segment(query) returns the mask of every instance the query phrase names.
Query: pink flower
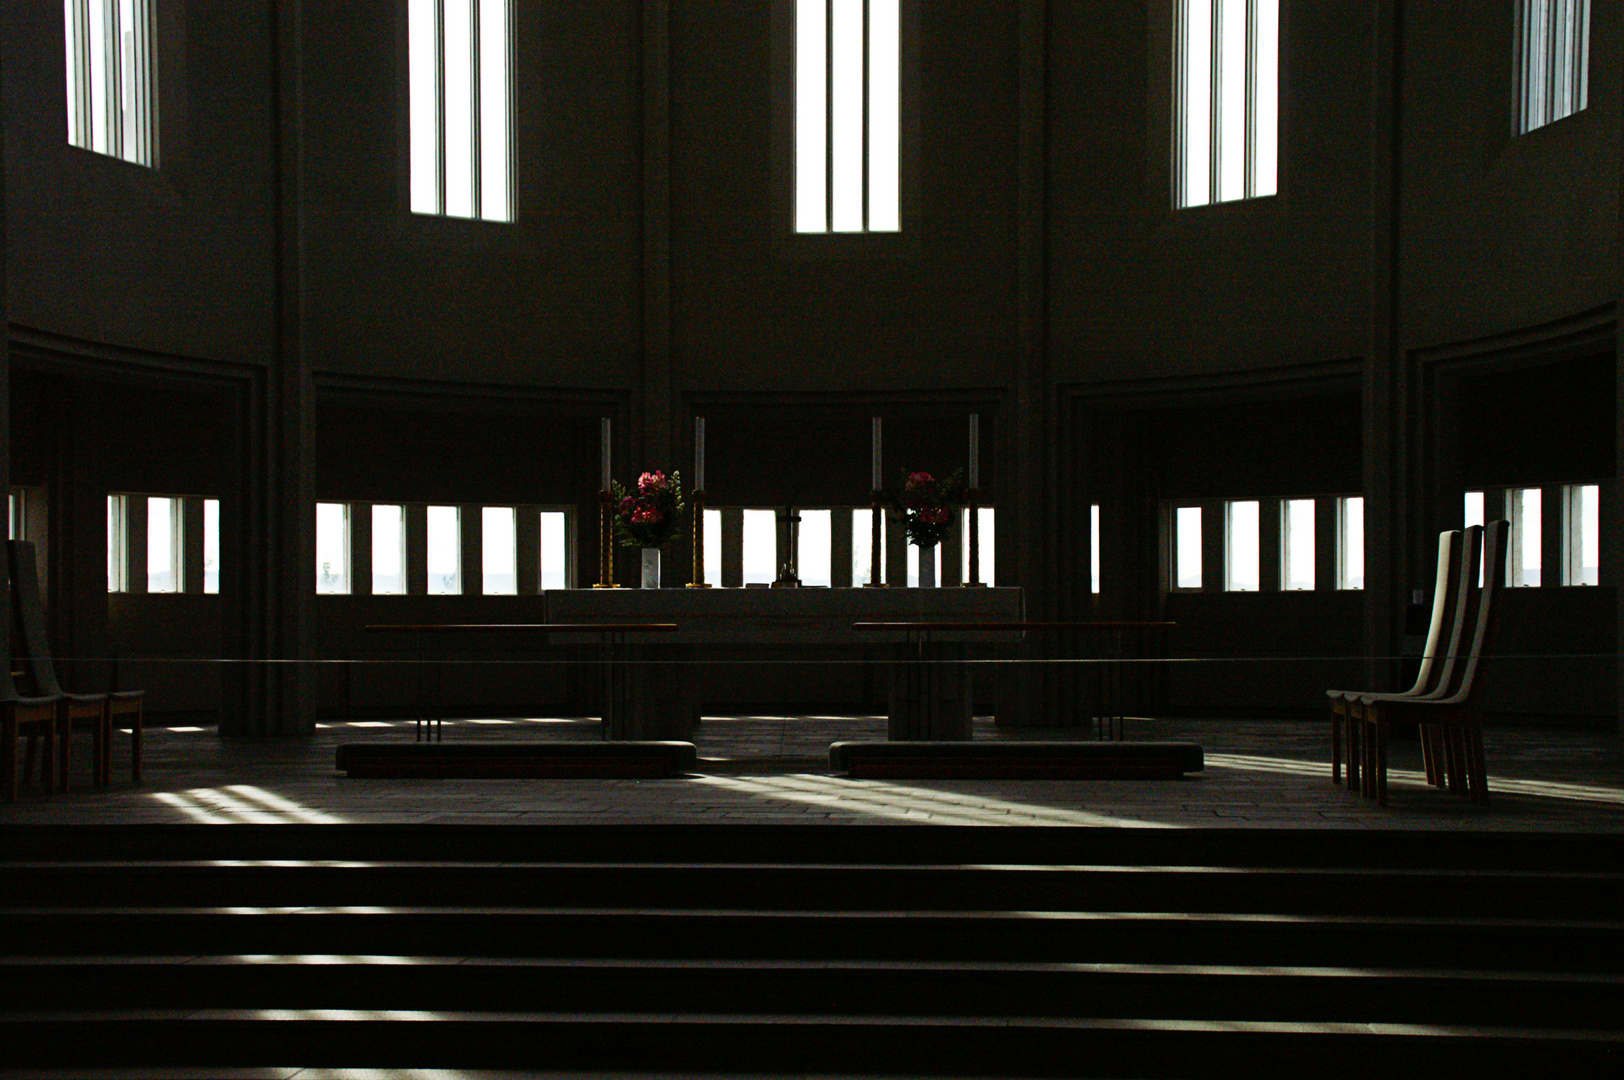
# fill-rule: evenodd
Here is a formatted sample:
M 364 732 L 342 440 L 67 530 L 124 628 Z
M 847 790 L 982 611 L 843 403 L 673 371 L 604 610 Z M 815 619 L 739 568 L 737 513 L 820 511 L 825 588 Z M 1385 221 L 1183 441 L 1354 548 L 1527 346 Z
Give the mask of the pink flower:
M 641 506 L 631 515 L 631 522 L 635 524 L 655 524 L 663 520 L 663 516 L 659 510 L 651 506 Z
M 919 515 L 920 521 L 927 524 L 939 525 L 948 523 L 948 513 L 945 507 L 928 507 L 920 510 Z
M 916 472 L 910 474 L 905 484 L 905 488 L 909 490 L 934 483 L 934 478 L 928 472 Z
M 657 471 L 653 472 L 646 472 L 641 475 L 638 482 L 638 488 L 640 492 L 662 491 L 667 488 L 667 476 L 662 472 Z
M 630 514 L 637 504 L 636 500 L 631 496 L 628 495 L 623 498 L 618 505 L 618 512 L 623 515 Z

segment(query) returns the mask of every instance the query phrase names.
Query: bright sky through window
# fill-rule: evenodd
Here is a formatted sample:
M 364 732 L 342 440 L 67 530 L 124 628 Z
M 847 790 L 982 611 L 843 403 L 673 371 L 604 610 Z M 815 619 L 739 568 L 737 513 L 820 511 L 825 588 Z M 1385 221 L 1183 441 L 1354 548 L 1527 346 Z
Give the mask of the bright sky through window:
M 219 593 L 220 571 L 220 501 L 213 499 L 206 499 L 203 504 L 203 519 L 204 541 L 203 545 L 204 563 L 203 581 L 205 594 L 215 594 Z
M 1283 588 L 1287 590 L 1313 590 L 1315 586 L 1315 501 L 1311 499 L 1287 500 L 1283 507 L 1282 550 Z
M 1259 564 L 1259 503 L 1254 500 L 1227 503 L 1226 591 L 1258 591 L 1260 579 Z
M 1346 497 L 1340 500 L 1339 529 L 1339 576 L 1338 587 L 1344 589 L 1364 589 L 1364 499 L 1360 497 Z
M 566 515 L 564 511 L 540 511 L 540 568 L 542 589 L 561 589 L 567 586 Z
M 1202 585 L 1201 507 L 1188 506 L 1177 508 L 1175 514 L 1175 587 L 1181 589 L 1199 589 Z
M 371 509 L 372 519 L 372 594 L 377 595 L 399 595 L 406 594 L 404 506 L 390 504 L 374 504 Z
M 429 594 L 453 595 L 462 594 L 461 567 L 461 543 L 460 510 L 455 506 L 428 506 L 426 510 L 427 534 L 426 564 L 428 577 L 427 590 Z
M 1516 489 L 1512 494 L 1512 557 L 1508 562 L 1511 586 L 1536 587 L 1541 584 L 1542 553 L 1542 490 L 1538 488 Z
M 802 584 L 809 586 L 831 586 L 832 549 L 832 512 L 826 509 L 820 510 L 799 510 L 800 521 L 797 563 L 797 574 Z
M 743 510 L 743 546 L 742 555 L 744 583 L 770 583 L 777 578 L 777 539 L 776 512 L 771 510 Z
M 513 507 L 482 507 L 482 592 L 487 595 L 513 595 L 517 593 L 517 582 L 515 512 Z
M 408 96 L 410 123 L 410 204 L 413 212 L 505 222 L 513 221 L 510 16 L 508 0 L 408 0 Z
M 349 506 L 341 503 L 318 503 L 316 507 L 316 592 L 327 594 L 348 594 L 350 590 Z
M 1278 145 L 1278 0 L 1180 0 L 1175 40 L 1175 204 L 1186 207 L 1276 194 Z
M 795 166 L 795 228 L 802 233 L 851 232 L 896 232 L 900 227 L 900 20 L 897 0 L 796 0 Z
M 64 35 L 67 136 L 69 144 L 144 166 L 154 165 L 152 29 L 148 0 L 64 0 Z
M 148 541 L 147 564 L 149 593 L 170 593 L 180 591 L 181 572 L 180 557 L 181 553 L 179 512 L 180 500 L 167 497 L 149 497 L 148 501 Z

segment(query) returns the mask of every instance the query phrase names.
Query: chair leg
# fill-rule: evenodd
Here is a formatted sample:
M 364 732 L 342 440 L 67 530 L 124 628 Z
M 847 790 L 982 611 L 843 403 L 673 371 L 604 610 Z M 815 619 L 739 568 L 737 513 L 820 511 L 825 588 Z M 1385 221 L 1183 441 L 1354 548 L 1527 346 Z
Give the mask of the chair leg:
M 15 802 L 18 797 L 17 754 L 18 725 L 14 716 L 0 717 L 0 768 L 4 768 L 5 778 L 3 787 L 6 802 Z
M 1341 732 L 1345 713 L 1333 707 L 1331 725 L 1332 779 L 1334 784 L 1340 784 L 1342 780 L 1341 775 Z

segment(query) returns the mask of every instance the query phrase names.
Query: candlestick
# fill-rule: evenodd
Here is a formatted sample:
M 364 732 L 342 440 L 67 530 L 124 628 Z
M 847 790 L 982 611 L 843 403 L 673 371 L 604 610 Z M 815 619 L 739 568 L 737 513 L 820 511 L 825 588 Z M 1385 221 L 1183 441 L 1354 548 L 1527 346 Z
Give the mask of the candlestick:
M 872 422 L 872 490 L 876 492 L 882 490 L 882 438 L 881 417 L 873 417 Z
M 974 489 L 979 487 L 979 415 L 971 413 L 969 419 L 969 488 Z
M 696 416 L 694 441 L 695 447 L 695 470 L 694 487 L 696 491 L 704 491 L 705 485 L 705 418 Z
M 611 488 L 611 421 L 608 417 L 601 420 L 601 491 L 608 492 Z

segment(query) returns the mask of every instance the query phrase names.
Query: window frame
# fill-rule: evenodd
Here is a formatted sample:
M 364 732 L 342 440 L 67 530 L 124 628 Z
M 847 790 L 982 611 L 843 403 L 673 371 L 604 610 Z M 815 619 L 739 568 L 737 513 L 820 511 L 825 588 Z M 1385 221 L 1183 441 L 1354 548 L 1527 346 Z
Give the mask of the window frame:
M 1513 135 L 1523 136 L 1583 112 L 1588 108 L 1588 88 L 1590 80 L 1590 45 L 1592 18 L 1592 0 L 1518 0 L 1514 6 L 1512 104 Z M 1559 6 L 1577 14 L 1569 28 L 1578 30 L 1578 40 L 1569 53 L 1558 55 L 1558 44 L 1547 32 L 1555 26 L 1560 15 Z M 1564 67 L 1576 73 L 1564 92 L 1571 95 L 1568 111 L 1556 114 L 1554 101 L 1559 70 Z M 1530 29 L 1536 14 L 1536 4 L 1544 6 L 1548 16 L 1538 35 L 1531 34 Z M 1541 92 L 1537 108 L 1534 102 L 1533 75 L 1538 75 Z M 1541 52 L 1540 61 L 1536 64 L 1533 58 L 1536 46 Z
M 63 74 L 65 141 L 69 146 L 155 172 L 159 164 L 158 75 L 159 65 L 157 0 L 132 0 L 131 57 L 126 57 L 120 48 L 109 58 L 107 40 L 98 43 L 90 41 L 90 8 L 103 0 L 63 0 Z M 103 110 L 104 148 L 95 147 L 95 122 L 94 78 L 90 51 L 100 45 L 104 66 L 111 61 L 122 83 L 127 60 L 136 60 L 130 75 L 136 146 L 129 149 L 124 122 L 112 123 L 110 104 L 120 100 L 121 94 L 104 86 L 100 106 Z M 116 1 L 110 8 L 117 11 Z
M 920 0 L 898 0 L 899 65 L 898 168 L 898 230 L 893 232 L 796 232 L 796 95 L 797 37 L 796 0 L 773 0 L 771 62 L 772 101 L 771 168 L 771 230 L 775 254 L 782 259 L 857 258 L 885 258 L 910 256 L 919 252 L 922 223 L 918 160 L 922 123 L 920 108 Z
M 1221 34 L 1215 26 L 1209 32 L 1213 45 L 1209 51 L 1208 106 L 1207 197 L 1201 201 L 1187 201 L 1185 97 L 1187 84 L 1183 48 L 1188 32 L 1186 15 L 1192 2 L 1211 5 L 1215 22 L 1219 0 L 1164 0 L 1168 38 L 1166 45 L 1168 107 L 1166 111 L 1169 181 L 1167 189 L 1170 206 L 1176 212 L 1225 205 L 1251 203 L 1280 196 L 1286 185 L 1281 181 L 1284 173 L 1283 134 L 1286 128 L 1284 43 L 1286 38 L 1288 4 L 1277 3 L 1274 69 L 1274 166 L 1271 190 L 1258 191 L 1257 56 L 1255 47 L 1246 49 L 1245 108 L 1242 195 L 1229 198 L 1220 198 L 1221 142 L 1221 110 L 1217 85 L 1220 69 L 1216 62 Z M 1256 32 L 1255 13 L 1248 16 L 1248 35 Z M 1244 0 L 1250 13 L 1256 0 Z

